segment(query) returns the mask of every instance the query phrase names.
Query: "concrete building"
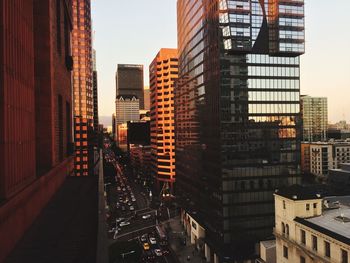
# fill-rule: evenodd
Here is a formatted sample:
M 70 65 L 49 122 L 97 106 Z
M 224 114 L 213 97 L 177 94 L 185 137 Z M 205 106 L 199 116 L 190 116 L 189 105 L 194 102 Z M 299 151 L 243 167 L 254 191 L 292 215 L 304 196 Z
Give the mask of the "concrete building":
M 129 121 L 137 121 L 140 119 L 139 110 L 139 98 L 133 95 L 118 95 L 116 99 L 116 123 L 117 125 L 123 123 L 125 123 Z
M 144 109 L 144 84 L 143 69 L 143 65 L 125 64 L 118 64 L 116 74 L 116 96 L 122 95 L 126 94 L 136 96 L 140 101 L 140 109 Z
M 276 239 L 276 258 L 278 263 L 294 263 L 298 262 L 303 263 L 323 262 L 346 263 L 350 262 L 350 197 L 324 197 L 319 193 L 301 186 L 295 186 L 275 192 L 275 225 L 274 232 Z
M 321 97 L 314 97 L 303 95 L 300 99 L 301 107 L 301 111 L 303 123 L 303 141 L 313 142 L 318 141 L 326 141 L 327 139 L 328 117 L 328 113 L 327 98 Z
M 300 182 L 300 156 L 301 130 L 300 107 L 300 73 L 299 58 L 304 52 L 304 1 L 267 1 L 250 0 L 245 1 L 199 0 L 177 0 L 178 28 L 178 46 L 179 72 L 174 91 L 175 118 L 176 196 L 184 196 L 184 206 L 195 211 L 192 215 L 196 221 L 201 221 L 206 232 L 206 241 L 213 256 L 206 258 L 218 262 L 239 262 L 245 260 L 254 260 L 255 244 L 271 235 L 274 222 L 273 190 L 277 187 Z M 201 214 L 202 221 L 198 219 Z
M 116 124 L 117 126 L 116 121 L 116 117 L 114 112 L 112 115 L 112 124 L 111 128 L 112 127 L 111 131 L 113 140 L 116 140 L 116 133 L 117 135 L 116 131 L 117 127 Z
M 328 175 L 330 169 L 338 169 L 342 163 L 350 163 L 350 142 L 339 142 L 331 141 L 329 142 L 318 142 L 309 144 L 310 150 L 309 152 L 310 156 L 308 156 L 305 154 L 303 163 L 308 158 L 310 158 L 310 173 L 319 176 L 324 177 Z
M 150 174 L 151 160 L 151 149 L 150 145 L 145 145 L 131 144 L 129 147 L 130 160 L 134 175 L 144 175 L 148 176 Z
M 53 5 L 50 1 L 36 0 L 0 0 L 0 135 L 0 263 L 3 261 L 60 187 L 73 170 L 72 143 L 72 117 L 71 76 L 72 64 L 70 40 L 72 18 L 71 1 L 67 0 L 57 1 Z
M 91 5 L 90 0 L 72 0 L 73 12 L 73 21 L 72 46 L 74 66 L 73 67 L 73 101 L 74 105 L 73 109 L 74 117 L 75 160 L 75 176 L 86 176 L 93 175 L 94 167 L 94 105 L 93 82 L 92 44 L 91 27 Z
M 127 123 L 119 123 L 121 124 L 117 124 L 116 129 L 117 134 L 116 141 L 117 145 L 121 150 L 126 151 L 127 151 L 128 147 L 127 138 Z
M 178 75 L 178 66 L 177 49 L 167 49 L 163 48 L 158 53 L 150 65 L 149 69 L 150 79 L 151 101 L 151 109 L 150 113 L 151 119 L 151 136 L 152 158 L 152 174 L 158 184 L 158 188 L 161 189 L 164 183 L 170 184 L 170 189 L 172 189 L 175 181 L 175 150 L 174 117 L 174 82 Z

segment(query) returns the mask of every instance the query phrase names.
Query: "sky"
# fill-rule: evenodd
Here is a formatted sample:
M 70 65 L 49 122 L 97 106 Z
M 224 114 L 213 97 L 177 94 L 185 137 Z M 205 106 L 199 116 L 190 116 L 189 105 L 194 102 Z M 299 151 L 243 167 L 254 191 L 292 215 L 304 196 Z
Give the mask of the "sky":
M 177 44 L 176 9 L 176 0 L 92 0 L 92 13 L 94 36 L 94 47 L 97 53 L 97 58 L 99 109 L 99 115 L 111 117 L 114 110 L 115 86 L 115 73 L 117 64 L 144 64 L 145 86 L 148 86 L 148 66 L 161 48 L 176 48 Z M 305 0 L 306 53 L 301 57 L 301 94 L 306 94 L 312 96 L 323 96 L 328 98 L 328 112 L 329 122 L 333 123 L 343 119 L 350 123 L 350 35 L 349 20 L 350 0 Z

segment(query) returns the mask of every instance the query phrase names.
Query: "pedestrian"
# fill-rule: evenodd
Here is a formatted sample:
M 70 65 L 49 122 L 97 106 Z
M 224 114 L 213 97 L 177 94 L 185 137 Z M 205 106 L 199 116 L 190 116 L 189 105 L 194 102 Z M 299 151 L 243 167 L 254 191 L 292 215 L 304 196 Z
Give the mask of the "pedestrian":
M 190 256 L 188 254 L 187 259 L 187 261 L 190 261 Z

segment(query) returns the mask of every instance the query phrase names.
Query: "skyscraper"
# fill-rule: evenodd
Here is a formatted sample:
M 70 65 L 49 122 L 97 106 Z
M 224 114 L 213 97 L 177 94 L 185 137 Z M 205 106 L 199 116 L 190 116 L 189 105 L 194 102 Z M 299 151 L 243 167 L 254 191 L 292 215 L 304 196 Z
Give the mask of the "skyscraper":
M 135 95 L 140 101 L 140 109 L 144 109 L 144 92 L 143 88 L 144 84 L 143 73 L 143 65 L 123 64 L 117 64 L 116 81 L 116 96 L 123 95 Z
M 150 65 L 149 69 L 151 100 L 151 109 L 150 113 L 151 117 L 151 165 L 152 174 L 159 184 L 160 189 L 164 183 L 169 183 L 171 187 L 175 181 L 175 146 L 174 123 L 174 81 L 176 80 L 178 73 L 178 66 L 177 49 L 167 49 L 163 48 L 158 53 Z
M 303 95 L 301 98 L 301 109 L 303 125 L 303 141 L 313 142 L 320 141 L 327 141 L 328 116 L 327 103 L 327 98 L 323 97 L 314 97 Z
M 71 75 L 72 65 L 70 44 L 71 22 L 71 4 L 69 0 L 61 0 L 52 5 L 49 1 L 39 0 L 0 0 L 0 150 L 0 263 L 5 258 L 62 184 L 73 168 L 71 128 Z
M 190 201 L 185 209 L 205 227 L 205 257 L 215 258 L 220 262 L 231 262 L 236 258 L 253 253 L 253 244 L 262 238 L 271 237 L 274 224 L 273 191 L 278 186 L 298 183 L 300 176 L 300 149 L 301 133 L 300 116 L 299 57 L 304 51 L 304 4 L 303 0 L 289 1 L 247 0 L 243 1 L 223 0 L 178 0 L 178 34 L 179 76 L 175 90 L 176 172 L 178 192 Z
M 75 150 L 76 150 L 75 165 L 75 176 L 87 176 L 93 174 L 94 156 L 93 148 L 94 144 L 94 135 L 93 131 L 94 125 L 94 112 L 93 89 L 93 73 L 91 33 L 91 11 L 90 0 L 72 0 L 73 10 L 73 39 L 72 44 L 74 65 L 73 74 L 74 122 Z
M 98 80 L 97 76 L 96 57 L 96 51 L 97 50 L 93 49 L 93 108 L 94 118 L 93 116 L 94 121 L 94 125 L 95 141 L 97 147 L 98 141 L 98 134 L 99 130 L 98 126 L 99 126 L 98 107 Z

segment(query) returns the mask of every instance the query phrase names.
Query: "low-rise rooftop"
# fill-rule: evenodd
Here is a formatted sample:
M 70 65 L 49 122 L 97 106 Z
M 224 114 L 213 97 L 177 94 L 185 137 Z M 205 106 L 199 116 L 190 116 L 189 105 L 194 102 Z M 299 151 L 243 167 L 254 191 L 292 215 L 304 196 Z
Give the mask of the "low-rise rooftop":
M 350 196 L 345 196 L 341 197 L 328 197 L 324 199 L 325 203 L 332 204 L 324 208 L 322 215 L 314 217 L 308 218 L 296 218 L 295 221 L 306 226 L 342 242 L 346 244 L 350 245 Z

